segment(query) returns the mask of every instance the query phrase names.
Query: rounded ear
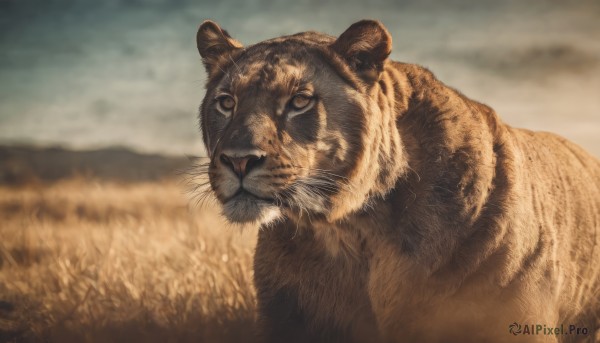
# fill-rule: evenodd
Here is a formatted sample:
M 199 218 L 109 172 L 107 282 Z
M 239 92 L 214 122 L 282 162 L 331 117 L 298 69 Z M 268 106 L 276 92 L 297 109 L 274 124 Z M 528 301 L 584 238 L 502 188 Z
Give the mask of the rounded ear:
M 380 21 L 370 20 L 363 20 L 353 24 L 344 32 L 339 37 L 330 47 L 343 58 L 350 66 L 355 71 L 366 81 L 376 81 L 383 69 L 384 62 L 392 51 L 392 37 Z
M 243 47 L 241 43 L 232 38 L 229 34 L 213 21 L 206 20 L 199 27 L 196 37 L 197 47 L 207 71 L 212 76 L 218 69 L 219 65 L 230 58 L 234 51 Z

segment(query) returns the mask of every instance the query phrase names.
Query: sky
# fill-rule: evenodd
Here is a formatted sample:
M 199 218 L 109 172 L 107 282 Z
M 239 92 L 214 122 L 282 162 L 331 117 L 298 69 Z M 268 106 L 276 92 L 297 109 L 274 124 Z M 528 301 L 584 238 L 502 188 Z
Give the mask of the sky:
M 138 151 L 176 155 L 204 155 L 197 120 L 198 107 L 204 94 L 205 73 L 195 46 L 195 32 L 204 19 L 214 19 L 233 36 L 246 45 L 277 36 L 312 30 L 338 35 L 355 21 L 365 18 L 381 20 L 393 36 L 392 59 L 426 66 L 442 81 L 470 97 L 493 107 L 504 121 L 513 126 L 560 133 L 600 157 L 600 1 L 519 0 L 493 1 L 489 0 L 405 1 L 379 0 L 318 1 L 314 0 L 286 2 L 259 0 L 209 1 L 174 0 L 0 0 L 0 144 L 58 145 L 78 149 L 124 146 Z

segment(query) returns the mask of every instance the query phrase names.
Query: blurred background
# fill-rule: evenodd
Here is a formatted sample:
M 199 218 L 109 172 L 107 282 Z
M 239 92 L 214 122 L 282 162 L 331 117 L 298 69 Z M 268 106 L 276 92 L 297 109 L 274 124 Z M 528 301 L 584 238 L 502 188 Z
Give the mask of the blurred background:
M 147 153 L 204 155 L 197 123 L 197 109 L 204 92 L 205 74 L 195 47 L 195 35 L 198 24 L 206 18 L 214 19 L 245 45 L 271 37 L 313 29 L 337 36 L 354 21 L 365 18 L 382 20 L 392 34 L 394 42 L 393 59 L 421 64 L 431 69 L 440 79 L 468 96 L 492 106 L 507 123 L 516 126 L 556 132 L 576 142 L 595 154 L 600 154 L 600 1 L 523 0 L 459 0 L 441 1 L 423 0 L 323 1 L 309 0 L 284 3 L 270 0 L 209 1 L 201 0 L 88 0 L 0 0 L 0 144 L 57 145 L 74 149 L 94 149 L 112 146 L 120 146 Z
M 314 29 L 337 36 L 359 18 L 381 19 L 393 36 L 393 59 L 421 64 L 431 69 L 441 80 L 470 97 L 490 105 L 511 125 L 560 133 L 600 157 L 600 0 L 531 0 L 343 0 L 336 1 L 298 0 L 287 3 L 265 0 L 208 1 L 204 0 L 0 0 L 0 342 L 252 342 L 255 329 L 255 293 L 252 283 L 252 259 L 256 237 L 256 227 L 233 227 L 220 219 L 219 210 L 197 192 L 205 180 L 192 168 L 186 155 L 201 156 L 205 154 L 197 124 L 198 107 L 204 95 L 205 73 L 194 43 L 198 23 L 210 18 L 218 22 L 243 44 L 250 44 L 272 37 Z

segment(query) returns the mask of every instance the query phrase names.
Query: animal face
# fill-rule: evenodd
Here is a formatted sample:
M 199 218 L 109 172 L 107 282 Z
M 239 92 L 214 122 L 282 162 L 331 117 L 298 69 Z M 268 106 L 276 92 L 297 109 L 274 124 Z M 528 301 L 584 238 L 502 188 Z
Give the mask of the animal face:
M 337 40 L 329 36 L 311 32 L 273 39 L 245 48 L 213 22 L 207 21 L 200 26 L 197 37 L 198 48 L 209 75 L 206 94 L 201 106 L 200 118 L 204 142 L 210 158 L 208 170 L 211 188 L 222 205 L 225 216 L 232 222 L 242 223 L 251 222 L 267 223 L 283 216 L 327 217 L 340 208 L 340 197 L 349 196 L 358 204 L 364 202 L 368 192 L 368 184 L 362 185 L 363 177 L 357 170 L 366 149 L 370 149 L 368 125 L 371 116 L 380 114 L 376 103 L 366 91 L 375 80 L 389 51 L 391 42 L 384 28 L 375 22 L 364 22 L 359 29 L 352 27 Z M 378 33 L 374 36 L 365 35 L 368 30 Z

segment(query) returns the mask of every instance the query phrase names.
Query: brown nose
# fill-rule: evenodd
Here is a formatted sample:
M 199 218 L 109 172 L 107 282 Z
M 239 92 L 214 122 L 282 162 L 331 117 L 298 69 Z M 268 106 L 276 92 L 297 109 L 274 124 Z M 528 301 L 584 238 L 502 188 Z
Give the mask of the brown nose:
M 229 168 L 242 180 L 252 169 L 262 164 L 266 158 L 264 154 L 250 154 L 242 156 L 229 155 L 223 152 L 220 156 L 220 160 L 223 164 Z

